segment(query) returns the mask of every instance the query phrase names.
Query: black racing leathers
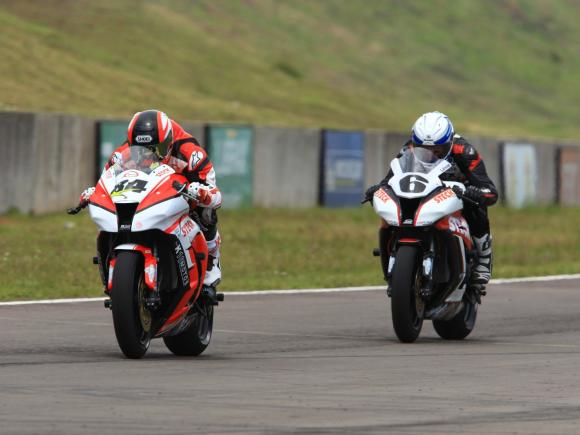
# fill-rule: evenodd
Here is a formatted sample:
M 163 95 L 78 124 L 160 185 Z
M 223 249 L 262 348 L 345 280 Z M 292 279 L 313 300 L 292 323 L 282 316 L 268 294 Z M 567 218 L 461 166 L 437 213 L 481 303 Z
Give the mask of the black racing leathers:
M 453 165 L 453 169 L 442 175 L 442 179 L 449 181 L 458 181 L 463 183 L 467 186 L 471 185 L 480 188 L 482 191 L 481 207 L 474 206 L 467 202 L 464 203 L 464 215 L 470 227 L 473 236 L 478 238 L 490 233 L 490 228 L 487 207 L 496 203 L 498 199 L 498 193 L 493 181 L 489 178 L 484 163 L 476 149 L 463 138 L 455 134 L 452 147 L 450 154 L 447 158 Z M 379 185 L 387 184 L 392 175 L 392 171 L 389 172 Z M 409 146 L 412 142 L 408 141 L 404 146 L 404 148 Z

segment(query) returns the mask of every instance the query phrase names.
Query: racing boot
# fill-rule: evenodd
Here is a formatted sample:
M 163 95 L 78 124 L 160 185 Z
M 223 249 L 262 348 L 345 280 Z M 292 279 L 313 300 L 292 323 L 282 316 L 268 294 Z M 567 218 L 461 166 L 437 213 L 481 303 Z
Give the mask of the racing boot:
M 208 250 L 208 258 L 207 267 L 202 290 L 202 295 L 213 305 L 217 305 L 219 301 L 224 301 L 224 294 L 216 292 L 216 288 L 219 284 L 221 280 L 220 253 L 219 249 L 221 242 L 220 234 L 217 231 L 213 240 L 207 242 Z
M 486 234 L 479 238 L 474 236 L 473 239 L 477 250 L 478 256 L 477 263 L 473 272 L 471 281 L 473 284 L 477 284 L 484 287 L 489 281 L 491 277 L 493 260 L 492 251 L 492 239 L 491 234 Z

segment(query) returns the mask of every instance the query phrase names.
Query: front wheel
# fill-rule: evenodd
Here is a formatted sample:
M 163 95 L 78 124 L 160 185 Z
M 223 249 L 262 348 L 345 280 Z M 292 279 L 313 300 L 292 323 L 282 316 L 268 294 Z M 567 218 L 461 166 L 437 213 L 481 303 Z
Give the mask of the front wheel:
M 125 356 L 135 359 L 143 357 L 148 349 L 151 338 L 151 329 L 152 319 L 151 314 L 144 305 L 147 289 L 144 282 L 143 271 L 143 260 L 139 252 L 123 251 L 118 254 L 113 274 L 113 280 L 111 293 L 113 322 L 118 344 Z
M 206 349 L 210 342 L 213 330 L 213 320 L 214 310 L 212 305 L 198 300 L 196 304 L 194 318 L 190 326 L 184 331 L 179 334 L 172 336 L 168 336 L 163 338 L 165 344 L 172 353 L 179 356 L 198 356 Z
M 424 311 L 424 303 L 419 294 L 421 282 L 421 271 L 419 267 L 419 247 L 403 245 L 398 249 L 395 260 L 395 265 L 392 273 L 391 284 L 391 307 L 392 319 L 395 332 L 400 341 L 407 343 L 415 342 L 422 328 Z
M 476 302 L 464 301 L 464 305 L 460 312 L 450 320 L 433 320 L 434 329 L 441 338 L 449 340 L 460 340 L 465 338 L 471 333 L 475 326 L 478 305 Z

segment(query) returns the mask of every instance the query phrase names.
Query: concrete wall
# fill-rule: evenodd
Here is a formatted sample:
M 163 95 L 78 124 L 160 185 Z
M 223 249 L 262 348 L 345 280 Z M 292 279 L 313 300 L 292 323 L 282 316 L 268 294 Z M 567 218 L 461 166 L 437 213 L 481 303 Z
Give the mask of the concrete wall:
M 3 165 L 0 174 L 0 214 L 14 208 L 26 213 L 63 212 L 67 207 L 75 205 L 81 190 L 94 184 L 94 170 L 96 162 L 96 124 L 94 120 L 66 115 L 0 112 L 0 150 Z M 321 152 L 321 131 L 317 129 L 283 128 L 256 126 L 254 130 L 254 157 L 253 192 L 254 204 L 263 207 L 312 207 L 318 205 Z M 579 150 L 577 144 L 543 142 L 526 139 L 503 139 L 483 136 L 466 136 L 467 140 L 475 146 L 482 156 L 491 179 L 501 188 L 501 167 L 500 142 L 531 143 L 536 149 L 538 174 L 537 203 L 546 204 L 558 202 L 558 146 L 567 145 Z M 387 133 L 380 131 L 364 132 L 365 166 L 365 187 L 379 182 L 388 172 L 390 162 L 408 139 L 408 133 Z M 183 126 L 205 145 L 205 126 L 200 123 L 183 122 Z M 580 166 L 580 161 L 573 160 L 566 168 L 570 172 L 570 165 Z
M 254 130 L 254 169 L 253 192 L 254 204 L 263 207 L 312 207 L 318 205 L 321 143 L 320 130 L 266 127 L 256 126 Z
M 95 146 L 95 125 L 93 121 L 79 117 L 51 114 L 0 113 L 0 150 L 7 151 L 4 158 L 4 168 L 0 173 L 0 183 L 2 194 L 0 198 L 0 213 L 12 208 L 28 213 L 42 213 L 64 211 L 68 207 L 76 205 L 81 190 L 94 184 Z

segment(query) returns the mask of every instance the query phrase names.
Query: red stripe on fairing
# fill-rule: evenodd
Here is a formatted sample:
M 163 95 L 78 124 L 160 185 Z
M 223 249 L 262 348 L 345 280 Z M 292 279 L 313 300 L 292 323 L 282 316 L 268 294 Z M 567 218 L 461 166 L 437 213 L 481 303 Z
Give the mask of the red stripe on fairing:
M 111 213 L 116 214 L 116 208 L 109 194 L 104 187 L 102 180 L 100 180 L 96 187 L 95 192 L 90 196 L 89 204 L 95 205 L 104 209 L 111 212 Z
M 175 309 L 169 318 L 162 327 L 158 334 L 165 332 L 184 317 L 189 311 L 192 303 L 194 303 L 200 295 L 204 278 L 206 272 L 208 255 L 207 244 L 203 235 L 199 232 L 196 236 L 192 244 L 193 252 L 193 265 L 189 272 L 190 272 L 190 287 L 183 295 Z M 197 270 L 197 263 L 195 259 L 195 254 L 204 254 L 204 258 L 201 262 L 201 270 Z M 192 275 L 195 279 L 191 279 Z M 195 271 L 196 273 L 191 273 Z
M 417 243 L 421 241 L 419 239 L 411 238 L 403 238 L 398 240 L 400 241 L 398 242 L 403 243 Z

